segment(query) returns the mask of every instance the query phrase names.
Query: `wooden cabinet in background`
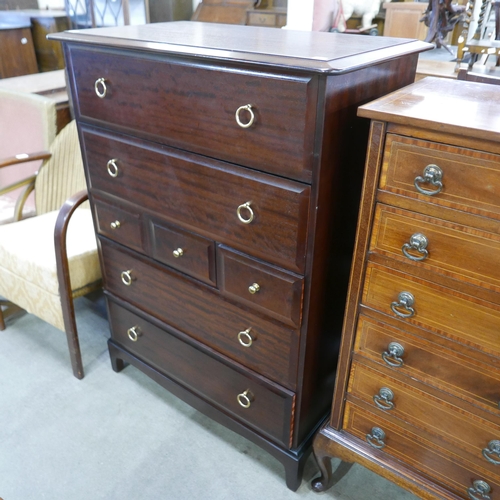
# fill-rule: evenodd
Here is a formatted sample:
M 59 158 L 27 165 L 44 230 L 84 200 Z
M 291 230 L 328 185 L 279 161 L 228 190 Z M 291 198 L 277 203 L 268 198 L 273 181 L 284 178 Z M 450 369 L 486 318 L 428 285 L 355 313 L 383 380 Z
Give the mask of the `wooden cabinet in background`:
M 386 12 L 383 33 L 384 36 L 425 40 L 428 29 L 421 20 L 428 6 L 428 2 L 391 2 L 382 4 Z
M 410 86 L 359 108 L 359 115 L 372 120 L 362 201 L 331 418 L 315 439 L 314 450 L 323 475 L 312 484 L 320 492 L 333 483 L 329 456 L 336 456 L 349 463 L 357 462 L 425 499 L 500 500 L 500 258 L 500 128 L 497 118 L 500 112 L 497 86 L 428 77 Z
M 284 31 L 279 29 L 204 23 L 178 22 L 86 30 L 56 35 L 63 41 L 98 239 L 111 327 L 110 354 L 115 371 L 130 363 L 199 410 L 261 446 L 285 465 L 287 486 L 297 490 L 315 431 L 328 414 L 333 385 L 369 124 L 355 115 L 358 105 L 413 81 L 419 52 L 430 47 L 427 43 L 360 36 L 353 45 L 351 35 Z

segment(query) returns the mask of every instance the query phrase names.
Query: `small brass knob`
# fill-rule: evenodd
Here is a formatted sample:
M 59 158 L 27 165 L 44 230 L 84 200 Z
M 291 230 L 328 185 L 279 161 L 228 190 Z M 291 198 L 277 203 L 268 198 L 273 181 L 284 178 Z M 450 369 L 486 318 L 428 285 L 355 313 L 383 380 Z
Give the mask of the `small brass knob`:
M 95 92 L 98 97 L 102 99 L 106 96 L 107 90 L 105 79 L 101 77 L 96 80 L 94 86 Z
M 115 178 L 119 175 L 119 170 L 116 162 L 118 161 L 116 158 L 114 159 L 110 159 L 107 163 L 107 169 L 108 173 L 111 177 Z
M 177 249 L 173 251 L 173 256 L 176 258 L 178 258 L 184 254 L 182 247 Z
M 237 399 L 238 403 L 244 408 L 249 408 L 251 405 L 251 403 L 254 399 L 254 397 L 250 390 L 248 389 L 243 392 L 244 393 L 238 394 Z
M 132 284 L 133 279 L 134 279 L 132 275 L 132 270 L 126 270 L 128 271 L 123 271 L 121 274 L 121 279 L 124 285 L 125 284 L 127 286 L 131 286 Z
M 110 226 L 112 230 L 117 229 L 121 227 L 121 225 L 120 221 L 116 220 L 116 221 L 110 223 Z
M 254 338 L 250 335 L 251 329 L 250 327 L 245 330 L 238 333 L 238 340 L 242 346 L 246 347 L 250 347 L 255 339 L 255 336 Z
M 135 327 L 132 327 L 127 330 L 127 334 L 130 340 L 134 342 L 135 342 L 139 339 L 137 338 L 143 334 L 138 326 L 133 326 Z
M 259 284 L 255 283 L 253 283 L 253 284 L 249 286 L 248 290 L 251 294 L 255 294 L 255 293 L 259 292 L 260 288 Z

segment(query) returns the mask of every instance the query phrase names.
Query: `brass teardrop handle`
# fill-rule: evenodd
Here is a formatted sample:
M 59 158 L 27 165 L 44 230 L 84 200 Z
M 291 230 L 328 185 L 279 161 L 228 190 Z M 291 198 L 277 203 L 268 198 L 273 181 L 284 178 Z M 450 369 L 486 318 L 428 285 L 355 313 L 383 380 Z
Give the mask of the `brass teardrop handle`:
M 423 176 L 417 176 L 414 180 L 414 185 L 418 192 L 425 195 L 432 196 L 440 193 L 443 187 L 443 185 L 441 181 L 443 176 L 443 172 L 439 166 L 433 164 L 424 167 Z M 420 187 L 419 183 L 430 184 L 438 189 L 432 190 L 428 190 Z
M 121 225 L 120 221 L 117 220 L 110 223 L 110 225 L 111 229 L 115 230 L 121 227 Z
M 366 439 L 369 444 L 373 447 L 377 449 L 381 449 L 385 447 L 385 443 L 384 441 L 386 436 L 384 431 L 378 427 L 374 427 L 371 429 L 371 433 L 366 435 Z
M 177 258 L 181 257 L 184 253 L 183 249 L 181 248 L 177 248 L 177 249 L 173 251 L 173 255 L 176 259 Z
M 136 342 L 138 339 L 142 334 L 142 333 L 139 327 L 137 326 L 133 326 L 135 327 L 132 327 L 127 330 L 127 334 L 130 340 L 134 342 Z
M 484 481 L 480 480 L 475 480 L 470 488 L 468 488 L 467 492 L 469 496 L 470 500 L 492 500 L 488 494 L 491 490 L 489 484 Z M 481 496 L 475 496 L 479 494 Z
M 402 251 L 405 256 L 409 259 L 413 261 L 422 261 L 427 258 L 429 253 L 427 249 L 428 241 L 426 237 L 421 233 L 414 233 L 410 238 L 409 242 L 404 244 L 402 247 Z M 409 251 L 418 252 L 419 256 L 412 255 Z
M 105 98 L 107 91 L 106 82 L 104 78 L 98 78 L 95 82 L 94 86 L 95 92 L 98 97 L 102 99 Z
M 394 394 L 392 390 L 386 387 L 384 387 L 379 390 L 379 394 L 373 396 L 374 404 L 379 408 L 386 411 L 394 409 L 394 404 L 392 401 L 394 397 Z
M 500 440 L 493 440 L 488 443 L 488 447 L 483 449 L 482 452 L 483 456 L 491 463 L 495 465 L 500 465 L 500 461 L 493 458 L 492 459 L 492 455 L 500 459 Z
M 413 295 L 409 292 L 404 291 L 399 293 L 397 302 L 395 301 L 391 303 L 391 308 L 394 313 L 398 316 L 404 318 L 409 318 L 415 315 L 415 309 L 411 306 L 414 304 L 414 299 Z M 403 308 L 403 311 L 399 310 Z
M 403 366 L 404 362 L 402 358 L 404 351 L 404 347 L 396 342 L 389 343 L 387 351 L 382 353 L 382 357 L 386 364 L 392 367 L 399 367 Z
M 119 175 L 119 170 L 117 164 L 117 160 L 115 157 L 114 159 L 110 159 L 107 163 L 107 169 L 108 173 L 111 177 L 115 178 Z
M 237 214 L 238 218 L 241 222 L 245 224 L 249 224 L 253 221 L 254 217 L 254 213 L 250 205 L 251 205 L 251 201 L 248 201 L 238 206 L 237 210 Z M 244 213 L 246 217 L 243 216 Z
M 235 116 L 236 121 L 239 126 L 243 128 L 248 128 L 252 126 L 255 122 L 255 115 L 252 109 L 252 105 L 251 104 L 247 104 L 247 105 L 240 106 L 236 111 Z M 243 111 L 249 114 L 249 119 L 247 122 L 243 122 L 241 119 L 240 115 Z
M 121 279 L 124 285 L 125 284 L 127 286 L 131 286 L 134 279 L 132 274 L 132 270 L 129 270 L 121 272 Z
M 238 403 L 244 408 L 249 408 L 254 398 L 253 394 L 251 393 L 249 389 L 248 389 L 243 392 L 244 393 L 238 394 L 237 399 Z
M 255 339 L 255 336 L 250 335 L 251 329 L 250 327 L 245 330 L 239 332 L 237 337 L 240 344 L 245 347 L 250 347 Z

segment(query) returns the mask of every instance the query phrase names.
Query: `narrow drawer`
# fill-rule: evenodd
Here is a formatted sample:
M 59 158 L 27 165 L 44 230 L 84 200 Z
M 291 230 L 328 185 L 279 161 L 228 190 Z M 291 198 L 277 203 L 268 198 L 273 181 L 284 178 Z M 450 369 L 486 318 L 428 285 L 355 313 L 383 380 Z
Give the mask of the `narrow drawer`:
M 193 277 L 215 286 L 215 244 L 213 241 L 182 229 L 178 227 L 161 222 L 157 220 L 149 220 L 150 254 L 153 258 Z
M 73 75 L 75 82 L 79 118 L 99 124 L 110 124 L 123 131 L 172 146 L 303 181 L 310 182 L 312 170 L 318 78 L 307 76 L 287 76 L 268 73 L 249 73 L 198 64 L 187 66 L 166 58 L 126 55 L 106 50 L 70 47 Z M 251 106 L 253 116 L 241 107 Z M 96 92 L 96 84 L 98 93 L 104 94 L 101 99 Z M 236 121 L 237 114 L 242 126 Z M 104 83 L 95 83 L 102 78 Z
M 303 278 L 284 271 L 263 262 L 252 259 L 245 255 L 238 253 L 219 245 L 217 251 L 218 284 L 222 294 L 239 302 L 269 315 L 290 325 L 300 326 L 302 314 L 303 284 Z
M 360 315 L 358 322 L 354 350 L 355 354 L 379 363 L 391 370 L 421 381 L 429 385 L 450 393 L 466 401 L 500 416 L 500 370 L 453 350 L 453 345 L 450 341 L 446 347 L 409 334 L 405 331 Z
M 428 476 L 456 493 L 463 498 L 470 498 L 468 492 L 470 488 L 474 488 L 474 481 L 486 481 L 491 489 L 489 493 L 491 500 L 500 500 L 500 482 L 489 476 L 487 471 L 464 460 L 462 456 L 454 455 L 443 449 L 435 442 L 420 434 L 417 429 L 413 431 L 403 428 L 391 421 L 348 402 L 344 414 L 344 430 L 366 443 L 372 443 L 380 448 L 381 453 L 386 453 Z M 383 431 L 385 439 L 377 440 L 377 436 L 381 435 L 378 429 Z M 481 498 L 480 493 L 472 491 L 477 498 Z
M 94 199 L 94 206 L 97 224 L 97 229 L 98 233 L 126 246 L 141 252 L 143 252 L 141 220 L 139 212 L 134 212 L 116 205 L 112 205 L 100 200 Z
M 459 209 L 469 212 L 499 219 L 500 215 L 500 156 L 483 152 L 422 140 L 388 134 L 386 140 L 382 172 L 380 182 L 380 189 L 421 199 L 427 202 Z M 426 177 L 425 169 L 430 165 L 436 165 L 442 173 L 441 188 L 436 184 L 424 181 Z M 428 174 L 428 178 L 438 182 L 432 170 Z M 436 194 L 423 194 L 418 191 L 415 182 L 424 191 Z
M 172 270 L 134 253 L 128 252 L 102 240 L 101 249 L 105 288 L 109 291 L 180 331 L 289 389 L 295 390 L 296 386 L 299 333 L 297 329 L 289 328 L 248 312 L 232 304 L 219 295 L 217 291 L 201 283 L 185 278 Z M 122 274 L 129 270 L 130 280 L 126 278 L 127 286 L 122 280 Z
M 303 272 L 305 265 L 305 255 L 310 192 L 309 186 L 182 152 L 156 146 L 145 142 L 133 142 L 125 137 L 105 134 L 83 128 L 83 143 L 90 179 L 90 189 L 108 193 L 132 202 L 157 215 L 202 235 L 282 266 L 293 271 Z M 108 165 L 109 160 L 114 160 L 111 170 Z
M 205 352 L 196 345 L 186 342 L 112 302 L 108 298 L 112 338 L 132 353 L 145 361 L 190 390 L 249 426 L 264 434 L 274 441 L 286 447 L 290 447 L 292 411 L 294 399 L 294 394 L 271 384 L 267 384 L 254 376 L 232 366 L 227 362 Z
M 384 205 L 377 204 L 370 247 L 371 252 L 388 255 L 399 260 L 413 263 L 439 273 L 499 292 L 500 288 L 500 268 L 499 264 L 500 246 L 500 236 L 443 220 L 438 220 L 411 212 Z M 500 293 L 497 299 L 500 303 Z
M 500 356 L 500 341 L 498 333 L 500 326 L 500 307 L 477 300 L 473 298 L 427 281 L 420 280 L 391 269 L 369 263 L 367 267 L 362 300 L 364 305 L 404 321 L 429 330 L 474 348 L 496 356 Z M 413 305 L 405 308 L 402 304 L 402 292 L 410 293 L 414 300 Z M 402 318 L 399 314 L 407 316 Z
M 457 450 L 467 455 L 467 459 L 488 470 L 490 476 L 494 476 L 500 482 L 500 456 L 489 449 L 489 444 L 500 443 L 500 426 L 470 412 L 475 407 L 469 407 L 465 410 L 424 391 L 421 384 L 416 384 L 409 379 L 398 380 L 383 372 L 355 362 L 351 368 L 348 390 L 349 397 L 353 396 L 362 400 L 376 408 L 404 421 L 413 426 L 421 429 L 441 440 L 441 446 L 453 452 Z M 499 462 L 497 466 L 489 460 Z

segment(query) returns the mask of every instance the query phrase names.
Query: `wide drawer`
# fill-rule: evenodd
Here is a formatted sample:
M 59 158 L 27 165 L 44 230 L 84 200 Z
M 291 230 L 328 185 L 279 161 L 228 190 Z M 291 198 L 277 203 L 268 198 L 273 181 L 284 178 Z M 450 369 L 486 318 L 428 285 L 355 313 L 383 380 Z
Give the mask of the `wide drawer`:
M 355 359 L 362 356 L 378 363 L 392 370 L 421 381 L 433 387 L 449 392 L 462 399 L 500 416 L 500 370 L 453 350 L 453 343 L 443 340 L 446 346 L 436 344 L 427 340 L 420 338 L 381 322 L 359 315 L 354 349 Z M 475 354 L 473 350 L 470 354 Z
M 138 251 L 144 252 L 142 233 L 142 226 L 141 217 L 138 210 L 136 211 L 128 209 L 96 199 L 94 199 L 94 209 L 97 228 L 97 232 L 115 241 Z
M 149 143 L 134 141 L 124 137 L 101 133 L 84 128 L 82 137 L 90 179 L 90 189 L 107 193 L 131 202 L 196 232 L 261 258 L 277 263 L 290 270 L 303 272 L 305 265 L 305 255 L 310 192 L 310 187 L 306 185 L 174 150 L 165 147 L 159 148 Z
M 428 202 L 500 219 L 500 156 L 479 151 L 389 134 L 386 139 L 382 172 L 379 185 L 380 189 L 420 199 Z M 440 181 L 436 175 L 436 165 L 443 173 Z M 423 194 L 416 189 L 415 182 L 420 189 L 432 194 Z M 431 178 L 435 183 L 425 181 Z M 438 182 L 442 183 L 442 188 L 439 187 Z M 433 166 L 425 172 L 428 166 Z
M 443 449 L 436 443 L 419 434 L 417 429 L 411 431 L 365 409 L 347 402 L 344 415 L 343 427 L 345 431 L 355 436 L 366 443 L 371 443 L 379 448 L 382 453 L 387 453 L 411 467 L 419 471 L 455 492 L 462 498 L 482 498 L 480 494 L 472 490 L 473 497 L 469 497 L 468 490 L 474 487 L 474 481 L 486 481 L 491 489 L 489 493 L 491 500 L 500 500 L 500 482 L 491 478 L 487 471 L 464 460 L 462 456 L 454 455 Z M 381 435 L 379 430 L 383 430 L 384 436 L 382 440 L 376 439 Z M 378 449 L 373 451 L 378 454 Z
M 150 244 L 149 254 L 153 258 L 193 277 L 210 284 L 215 285 L 215 243 L 211 240 L 156 219 L 152 219 L 148 221 Z
M 354 362 L 351 368 L 348 389 L 348 397 L 354 397 L 362 400 L 376 408 L 404 421 L 413 426 L 421 429 L 441 440 L 441 445 L 452 452 L 459 449 L 468 459 L 487 469 L 500 480 L 500 456 L 493 452 L 500 446 L 500 426 L 469 411 L 475 408 L 467 405 L 464 409 L 455 405 L 456 400 L 445 401 L 439 397 L 441 393 L 430 394 L 425 390 L 425 386 L 405 378 L 397 379 L 384 372 L 369 367 L 361 363 Z
M 376 207 L 370 247 L 370 252 L 383 254 L 407 262 L 412 262 L 435 272 L 500 292 L 500 236 L 443 220 L 439 220 L 385 205 L 379 204 Z M 500 303 L 500 293 L 497 299 Z
M 268 437 L 286 447 L 290 447 L 292 413 L 294 394 L 269 384 L 224 362 L 204 352 L 195 345 L 186 342 L 125 309 L 108 299 L 109 314 L 111 325 L 112 338 L 132 353 L 178 382 L 182 385 Z
M 300 326 L 302 314 L 303 278 L 284 271 L 263 262 L 254 259 L 219 245 L 217 251 L 218 286 L 222 294 L 250 307 L 265 313 L 277 319 L 293 326 Z
M 111 292 L 178 330 L 292 390 L 296 388 L 299 331 L 266 319 L 242 309 L 221 297 L 215 289 L 186 278 L 171 270 L 137 254 L 120 249 L 102 239 L 101 250 L 105 288 Z
M 362 299 L 363 305 L 415 325 L 496 356 L 500 356 L 500 339 L 498 333 L 500 326 L 500 307 L 493 304 L 489 304 L 430 282 L 414 278 L 400 272 L 371 263 L 367 267 Z M 413 304 L 406 300 L 402 293 L 409 294 L 413 297 Z
M 72 72 L 76 88 L 75 101 L 79 117 L 84 120 L 113 125 L 123 131 L 169 145 L 310 183 L 314 153 L 315 116 L 317 101 L 317 78 L 306 76 L 288 76 L 281 74 L 240 72 L 206 65 L 186 65 L 159 57 L 124 55 L 113 51 L 70 47 Z M 240 107 L 250 105 L 254 117 L 252 125 L 245 128 L 252 120 L 250 113 Z M 237 123 L 237 116 L 243 126 Z

